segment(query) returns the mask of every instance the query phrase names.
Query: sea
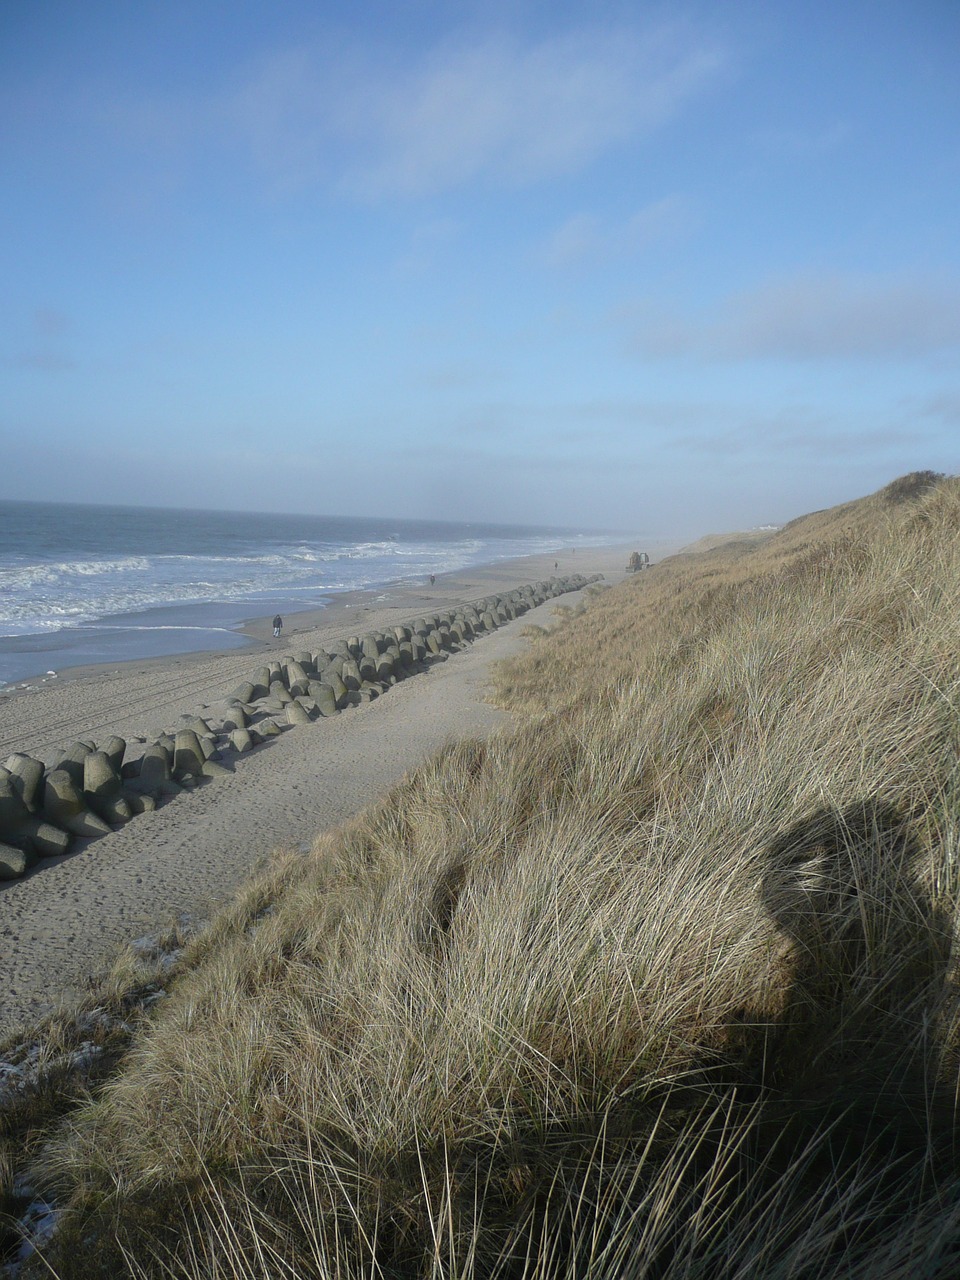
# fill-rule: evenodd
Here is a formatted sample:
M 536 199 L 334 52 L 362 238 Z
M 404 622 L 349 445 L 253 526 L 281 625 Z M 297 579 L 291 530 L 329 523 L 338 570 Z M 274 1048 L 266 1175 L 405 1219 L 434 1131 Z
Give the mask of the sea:
M 0 501 L 0 686 L 55 673 L 65 668 L 244 646 L 250 641 L 236 629 L 252 618 L 323 608 L 344 592 L 372 590 L 532 554 L 616 543 L 624 536 L 562 528 L 351 517 Z

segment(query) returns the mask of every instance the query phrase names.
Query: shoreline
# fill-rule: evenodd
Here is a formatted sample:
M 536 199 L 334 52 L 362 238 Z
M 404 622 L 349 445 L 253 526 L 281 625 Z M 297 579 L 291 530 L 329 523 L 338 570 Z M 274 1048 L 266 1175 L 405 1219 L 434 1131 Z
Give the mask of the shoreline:
M 102 969 L 125 941 L 157 931 L 181 912 L 202 919 L 224 903 L 276 848 L 306 851 L 321 832 L 341 823 L 381 797 L 408 772 L 453 740 L 486 735 L 513 722 L 511 716 L 486 701 L 490 667 L 528 644 L 523 633 L 527 625 L 553 626 L 556 606 L 576 606 L 583 592 L 573 592 L 541 605 L 377 698 L 335 717 L 291 729 L 232 762 L 229 775 L 172 798 L 99 839 L 78 842 L 62 857 L 44 859 L 22 879 L 0 882 L 0 1036 L 35 1021 L 84 990 L 90 975 Z M 49 763 L 75 738 L 155 738 L 178 720 L 225 696 L 267 659 L 367 630 L 383 630 L 404 620 L 552 576 L 556 556 L 540 554 L 444 575 L 434 584 L 405 584 L 342 601 L 339 606 L 303 614 L 275 641 L 267 618 L 250 621 L 250 646 L 217 654 L 203 653 L 83 670 L 0 700 L 0 759 L 19 750 Z M 623 579 L 630 544 L 578 552 L 559 572 L 603 575 L 609 586 Z M 680 548 L 657 548 L 658 559 Z
M 137 627 L 148 632 L 170 629 L 202 631 L 234 638 L 232 643 L 206 644 L 198 648 L 174 648 L 162 653 L 73 663 L 53 668 L 42 660 L 44 652 L 55 652 L 54 641 L 62 632 L 19 637 L 30 642 L 49 641 L 48 648 L 36 647 L 37 669 L 0 684 L 0 707 L 13 696 L 53 682 L 63 682 L 111 671 L 123 670 L 135 664 L 142 667 L 227 654 L 255 654 L 257 642 L 273 641 L 271 621 L 275 613 L 243 615 L 242 602 L 204 602 L 190 606 L 157 605 L 136 615 L 112 615 L 88 626 L 92 629 L 109 630 L 128 617 L 144 618 L 153 615 L 172 616 L 179 611 L 227 608 L 241 619 L 227 626 L 182 624 L 178 627 Z M 501 578 L 500 570 L 536 563 L 539 577 L 553 572 L 552 561 L 561 561 L 561 573 L 577 572 L 576 552 L 569 548 L 554 552 L 543 552 L 478 564 L 439 574 L 433 587 L 426 579 L 395 578 L 377 586 L 326 592 L 323 604 L 301 609 L 280 609 L 284 622 L 284 637 L 326 627 L 326 620 L 352 608 L 372 610 L 375 604 L 397 594 L 427 592 L 437 599 L 436 607 L 441 608 L 447 600 L 460 602 L 460 597 L 443 590 L 455 582 L 469 590 L 468 578 L 472 577 L 482 582 Z M 624 560 L 636 541 L 580 549 L 581 558 L 622 548 Z M 678 544 L 669 540 L 646 540 L 659 559 L 660 548 L 675 550 Z M 69 639 L 76 640 L 87 627 L 69 629 Z M 0 636 L 0 645 L 19 638 Z M 478 594 L 487 594 L 481 585 Z

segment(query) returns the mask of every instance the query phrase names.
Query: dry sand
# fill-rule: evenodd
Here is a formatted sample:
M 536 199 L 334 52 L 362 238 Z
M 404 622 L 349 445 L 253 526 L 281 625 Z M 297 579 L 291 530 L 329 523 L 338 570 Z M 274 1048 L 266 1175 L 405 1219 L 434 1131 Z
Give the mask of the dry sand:
M 175 798 L 99 840 L 76 843 L 67 858 L 44 860 L 22 880 L 0 883 L 0 1036 L 37 1018 L 82 989 L 88 976 L 106 965 L 121 943 L 156 930 L 180 912 L 206 918 L 275 847 L 308 849 L 317 834 L 356 813 L 450 739 L 486 734 L 510 719 L 484 700 L 491 664 L 523 647 L 522 629 L 531 622 L 550 625 L 557 604 L 576 605 L 578 592 L 541 606 L 371 702 L 335 717 L 292 729 L 236 761 L 235 773 Z M 58 748 L 77 738 L 156 737 L 179 718 L 227 695 L 269 658 L 324 645 L 324 641 L 372 630 L 554 574 L 554 555 L 515 560 L 438 578 L 436 585 L 398 585 L 377 593 L 356 593 L 332 608 L 290 617 L 282 638 L 274 641 L 267 618 L 245 628 L 255 642 L 247 649 L 82 670 L 0 698 L 0 758 L 19 750 L 50 762 Z M 560 573 L 604 574 L 608 584 L 621 580 L 630 546 L 560 553 Z M 660 546 L 652 552 L 657 559 L 677 548 Z

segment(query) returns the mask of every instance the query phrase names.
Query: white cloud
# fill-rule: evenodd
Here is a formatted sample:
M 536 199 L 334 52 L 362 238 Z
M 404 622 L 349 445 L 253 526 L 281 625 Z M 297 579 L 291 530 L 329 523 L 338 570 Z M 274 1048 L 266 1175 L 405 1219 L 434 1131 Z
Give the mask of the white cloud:
M 791 160 L 814 159 L 829 155 L 852 144 L 856 139 L 856 131 L 848 120 L 838 120 L 820 127 L 802 128 L 764 128 L 757 135 L 759 144 L 767 151 Z
M 730 295 L 711 313 L 687 316 L 648 308 L 632 342 L 639 353 L 656 356 L 698 356 L 722 360 L 763 359 L 813 360 L 859 358 L 886 359 L 917 359 L 960 350 L 960 281 L 914 276 L 858 276 L 838 274 L 810 275 L 770 281 L 752 290 Z
M 687 23 L 617 29 L 589 24 L 545 38 L 459 32 L 422 45 L 412 53 L 338 35 L 290 46 L 266 48 L 246 65 L 229 67 L 230 82 L 166 92 L 129 92 L 96 82 L 61 89 L 42 109 L 70 139 L 70 155 L 85 154 L 103 176 L 139 164 L 137 185 L 147 191 L 125 193 L 118 178 L 116 198 L 152 203 L 180 188 L 194 165 L 215 166 L 223 149 L 244 155 L 272 198 L 322 185 L 363 200 L 428 195 L 478 181 L 514 187 L 577 172 L 613 148 L 657 128 L 722 79 L 730 65 L 728 51 Z
M 617 144 L 655 128 L 716 82 L 727 62 L 723 50 L 693 37 L 687 28 L 669 27 L 647 33 L 583 29 L 533 43 L 493 35 L 479 41 L 446 41 L 426 51 L 414 65 L 376 64 L 369 56 L 300 49 L 268 57 L 244 87 L 225 98 L 221 114 L 247 141 L 257 161 L 282 181 L 298 185 L 333 175 L 349 193 L 367 198 L 425 195 L 481 179 L 514 186 L 575 172 Z
M 563 268 L 621 259 L 643 253 L 653 246 L 677 240 L 689 232 L 693 219 L 689 208 L 682 198 L 672 195 L 645 205 L 625 221 L 618 223 L 603 220 L 592 214 L 580 213 L 571 217 L 549 236 L 541 251 L 542 261 L 551 268 Z

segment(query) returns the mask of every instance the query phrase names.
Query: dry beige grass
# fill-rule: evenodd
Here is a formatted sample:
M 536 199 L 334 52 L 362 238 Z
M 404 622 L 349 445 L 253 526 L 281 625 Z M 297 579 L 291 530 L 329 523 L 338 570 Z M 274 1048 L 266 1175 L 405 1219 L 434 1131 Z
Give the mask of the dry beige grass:
M 671 560 L 600 595 L 499 672 L 499 697 L 530 714 L 519 732 L 450 748 L 352 825 L 319 841 L 310 858 L 281 857 L 189 951 L 171 991 L 109 1085 L 71 1114 L 47 1144 L 40 1168 L 70 1206 L 37 1275 L 226 1277 L 575 1276 L 954 1276 L 960 1255 L 960 1167 L 954 1147 L 960 1031 L 953 953 L 958 893 L 960 686 L 960 481 L 910 476 L 869 499 L 802 519 L 767 539 Z

